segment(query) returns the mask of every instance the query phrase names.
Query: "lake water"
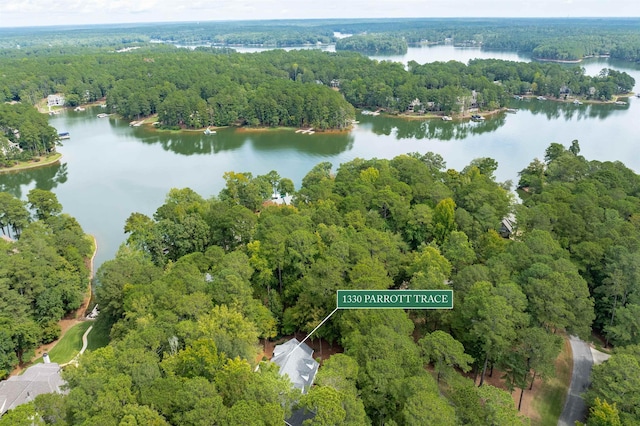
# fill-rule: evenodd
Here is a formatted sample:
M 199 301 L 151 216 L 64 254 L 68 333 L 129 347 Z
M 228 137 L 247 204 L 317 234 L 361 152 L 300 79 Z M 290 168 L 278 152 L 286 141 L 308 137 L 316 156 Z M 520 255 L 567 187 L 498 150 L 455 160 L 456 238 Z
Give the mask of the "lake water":
M 89 108 L 83 112 L 67 111 L 51 118 L 50 123 L 60 131 L 68 131 L 72 135 L 59 150 L 64 156 L 60 165 L 0 176 L 0 189 L 22 197 L 33 187 L 51 190 L 56 193 L 66 212 L 77 218 L 85 231 L 95 235 L 100 245 L 96 265 L 111 258 L 125 239 L 123 229 L 126 218 L 135 211 L 151 215 L 162 203 L 170 187 L 190 187 L 205 197 L 216 195 L 224 187 L 223 172 L 230 171 L 264 174 L 273 170 L 299 184 L 306 173 L 319 162 L 328 161 L 336 167 L 341 163 L 358 158 L 389 158 L 409 152 L 436 152 L 443 156 L 448 167 L 460 170 L 476 157 L 491 157 L 498 161 L 497 180 L 518 182 L 517 174 L 535 158 L 542 158 L 549 143 L 557 142 L 568 146 L 574 138 L 579 140 L 582 153 L 587 159 L 621 161 L 636 171 L 640 170 L 640 150 L 638 146 L 640 99 L 633 97 L 625 107 L 609 105 L 580 106 L 537 101 L 513 101 L 518 114 L 501 114 L 482 123 L 405 120 L 381 117 L 359 116 L 360 124 L 349 134 L 304 135 L 282 130 L 253 132 L 223 129 L 208 137 L 201 133 L 169 134 L 129 126 L 127 121 L 113 117 L 97 118 L 100 108 Z M 420 63 L 453 59 L 465 62 L 475 57 L 526 60 L 514 53 L 486 52 L 475 49 L 457 49 L 451 46 L 410 48 L 406 56 L 391 58 L 405 63 L 413 59 Z M 581 64 L 590 75 L 607 66 L 630 72 L 640 85 L 640 68 L 630 64 L 610 63 L 603 58 Z

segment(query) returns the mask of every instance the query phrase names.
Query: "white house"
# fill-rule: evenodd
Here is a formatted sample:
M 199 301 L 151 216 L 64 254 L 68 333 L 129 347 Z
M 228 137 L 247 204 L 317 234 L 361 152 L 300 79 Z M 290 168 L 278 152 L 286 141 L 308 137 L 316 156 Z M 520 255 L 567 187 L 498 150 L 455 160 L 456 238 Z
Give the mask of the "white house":
M 63 96 L 58 94 L 52 94 L 47 97 L 47 103 L 49 107 L 54 106 L 63 106 L 65 102 L 65 100 Z
M 300 342 L 295 338 L 275 347 L 271 361 L 280 367 L 279 374 L 282 376 L 287 375 L 295 388 L 300 389 L 304 394 L 310 388 L 314 380 L 319 367 L 318 362 L 313 359 L 313 349 L 304 343 L 300 345 Z

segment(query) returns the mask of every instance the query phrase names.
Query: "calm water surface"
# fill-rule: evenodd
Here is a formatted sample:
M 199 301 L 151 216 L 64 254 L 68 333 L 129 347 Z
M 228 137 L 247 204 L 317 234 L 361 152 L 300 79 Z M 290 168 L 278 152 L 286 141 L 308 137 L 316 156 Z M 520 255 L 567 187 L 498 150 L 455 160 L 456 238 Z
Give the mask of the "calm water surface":
M 70 131 L 71 137 L 60 149 L 64 156 L 61 165 L 0 176 L 0 191 L 8 191 L 23 198 L 32 187 L 54 190 L 67 213 L 77 218 L 85 230 L 97 237 L 100 249 L 96 261 L 97 265 L 111 258 L 125 238 L 123 228 L 126 218 L 135 211 L 150 215 L 161 205 L 168 190 L 173 187 L 189 187 L 206 197 L 217 195 L 224 185 L 222 176 L 225 171 L 250 172 L 257 176 L 276 169 L 281 176 L 291 178 L 298 186 L 306 173 L 319 162 L 328 161 L 336 167 L 341 163 L 357 158 L 390 158 L 403 153 L 432 151 L 442 155 L 448 166 L 459 170 L 477 157 L 492 157 L 498 161 L 497 179 L 518 181 L 517 173 L 536 157 L 543 158 L 546 147 L 553 141 L 568 146 L 572 140 L 578 139 L 584 156 L 589 159 L 620 161 L 640 172 L 640 151 L 637 146 L 640 127 L 640 99 L 632 98 L 626 107 L 609 105 L 581 106 L 535 101 L 513 101 L 518 114 L 502 114 L 483 123 L 428 121 L 418 121 L 366 116 L 358 117 L 360 124 L 349 134 L 305 135 L 283 130 L 252 132 L 224 129 L 208 137 L 201 133 L 177 134 L 160 133 L 142 128 L 129 127 L 128 122 L 114 117 L 96 118 L 103 110 L 96 108 L 81 112 L 68 111 L 52 118 L 49 123 L 60 131 Z M 453 59 L 465 62 L 475 57 L 526 60 L 514 53 L 486 52 L 475 49 L 456 49 L 451 46 L 410 48 L 408 55 L 391 58 L 405 63 L 413 59 L 420 63 Z M 595 74 L 606 66 L 630 72 L 640 84 L 640 68 L 599 59 L 582 64 L 588 74 Z

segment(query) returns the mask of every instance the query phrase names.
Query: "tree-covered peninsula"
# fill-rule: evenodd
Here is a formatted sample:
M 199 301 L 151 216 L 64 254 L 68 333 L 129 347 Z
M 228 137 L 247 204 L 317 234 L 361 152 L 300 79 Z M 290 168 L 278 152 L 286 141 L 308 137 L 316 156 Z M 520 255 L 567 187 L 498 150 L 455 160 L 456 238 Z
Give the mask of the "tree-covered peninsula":
M 48 117 L 40 113 L 28 103 L 4 103 L 0 104 L 0 169 L 12 166 L 19 162 L 29 161 L 55 152 L 60 139 L 56 129 L 48 125 Z
M 336 42 L 336 50 L 347 50 L 359 52 L 367 54 L 405 54 L 408 48 L 408 44 L 404 38 L 391 36 L 387 34 L 364 34 L 360 35 L 355 35 L 341 39 Z
M 491 111 L 503 107 L 512 95 L 548 96 L 559 99 L 572 98 L 605 101 L 630 90 L 636 82 L 627 73 L 606 69 L 596 76 L 585 75 L 582 68 L 564 68 L 556 64 L 526 63 L 492 60 L 475 60 L 466 65 L 458 62 L 419 64 L 410 61 L 406 70 L 401 63 L 372 60 L 353 52 L 285 51 L 280 50 L 251 54 L 239 54 L 213 48 L 181 49 L 164 46 L 152 46 L 125 52 L 98 53 L 94 51 L 69 55 L 46 55 L 23 59 L 2 59 L 1 64 L 9 71 L 0 84 L 0 99 L 35 104 L 50 94 L 63 94 L 71 106 L 106 99 L 107 110 L 129 119 L 139 119 L 156 113 L 160 125 L 171 128 L 199 128 L 229 125 L 311 127 L 322 130 L 347 128 L 354 118 L 354 108 L 381 109 L 390 113 L 418 112 L 468 114 L 470 110 Z

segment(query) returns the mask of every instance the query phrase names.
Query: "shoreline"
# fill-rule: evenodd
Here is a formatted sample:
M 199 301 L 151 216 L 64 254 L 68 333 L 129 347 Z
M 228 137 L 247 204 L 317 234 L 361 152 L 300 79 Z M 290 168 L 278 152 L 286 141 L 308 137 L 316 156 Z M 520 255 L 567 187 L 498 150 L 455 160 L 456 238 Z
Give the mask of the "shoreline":
M 583 104 L 604 105 L 615 105 L 622 98 L 630 98 L 634 96 L 633 91 L 628 93 L 620 94 L 616 95 L 610 100 L 605 101 L 594 99 L 587 99 L 579 97 L 573 97 L 565 99 L 552 97 L 546 97 L 546 101 L 549 101 L 562 103 L 573 104 L 574 101 L 577 100 Z M 523 99 L 532 100 L 537 100 L 537 95 L 520 95 Z M 627 104 L 629 103 L 625 102 Z
M 610 55 L 589 55 L 578 59 L 565 59 L 567 60 L 560 59 L 544 58 L 540 58 L 532 57 L 531 59 L 535 61 L 544 62 L 548 62 L 566 64 L 579 64 L 585 60 L 599 58 L 610 59 Z
M 61 153 L 56 153 L 48 157 L 43 161 L 36 161 L 20 162 L 16 165 L 9 168 L 0 168 L 0 174 L 7 173 L 18 172 L 31 169 L 53 165 L 60 162 L 63 157 Z M 42 157 L 36 157 L 39 158 L 44 158 Z
M 560 63 L 563 64 L 577 64 L 581 63 L 584 59 L 585 58 L 578 59 L 564 60 L 560 59 L 540 58 L 538 58 L 532 57 L 532 60 L 540 62 Z
M 451 115 L 452 121 L 459 121 L 471 119 L 472 116 L 476 114 L 480 115 L 484 117 L 491 116 L 504 112 L 509 108 L 503 107 L 498 109 L 486 111 L 468 111 L 462 114 Z M 407 120 L 442 120 L 444 115 L 427 114 L 419 115 L 414 115 L 403 113 L 397 114 L 384 114 L 388 116 L 399 118 Z

